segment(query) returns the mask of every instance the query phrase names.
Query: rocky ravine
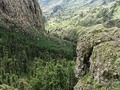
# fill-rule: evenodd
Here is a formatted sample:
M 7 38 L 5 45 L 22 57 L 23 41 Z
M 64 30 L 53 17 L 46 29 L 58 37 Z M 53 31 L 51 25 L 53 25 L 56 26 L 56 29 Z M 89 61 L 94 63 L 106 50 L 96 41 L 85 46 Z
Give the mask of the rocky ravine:
M 44 24 L 42 18 L 42 13 L 39 5 L 37 0 L 0 0 L 0 27 L 2 27 L 9 28 L 15 24 L 20 26 L 27 27 L 38 28 L 42 30 L 44 30 Z
M 89 85 L 86 85 L 89 83 L 85 83 L 88 81 L 82 81 L 82 78 L 89 73 L 91 73 L 92 79 L 97 82 L 101 84 L 101 85 L 105 85 L 109 83 L 110 82 L 119 81 L 120 79 L 120 44 L 120 29 L 118 28 L 113 28 L 109 29 L 105 28 L 100 28 L 100 30 L 98 25 L 97 29 L 93 29 L 87 30 L 80 34 L 80 37 L 77 44 L 77 60 L 75 74 L 76 72 L 76 77 L 81 77 L 80 81 L 78 83 L 75 87 L 74 89 L 77 90 L 96 90 L 92 85 L 91 88 L 93 89 L 90 89 Z M 112 88 L 111 90 L 113 90 Z M 112 86 L 112 83 L 111 84 Z

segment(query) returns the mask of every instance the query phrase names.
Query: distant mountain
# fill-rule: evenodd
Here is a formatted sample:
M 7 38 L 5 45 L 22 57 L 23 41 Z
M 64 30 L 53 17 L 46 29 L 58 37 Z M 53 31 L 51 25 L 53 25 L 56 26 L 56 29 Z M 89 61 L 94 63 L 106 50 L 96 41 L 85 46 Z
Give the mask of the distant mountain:
M 40 3 L 43 10 L 43 12 L 48 12 L 52 10 L 53 8 L 54 10 L 54 7 L 58 5 L 64 8 L 65 9 L 70 10 L 72 7 L 72 10 L 77 8 L 89 6 L 92 7 L 96 7 L 102 5 L 104 5 L 111 2 L 115 1 L 117 0 L 39 0 L 39 4 Z

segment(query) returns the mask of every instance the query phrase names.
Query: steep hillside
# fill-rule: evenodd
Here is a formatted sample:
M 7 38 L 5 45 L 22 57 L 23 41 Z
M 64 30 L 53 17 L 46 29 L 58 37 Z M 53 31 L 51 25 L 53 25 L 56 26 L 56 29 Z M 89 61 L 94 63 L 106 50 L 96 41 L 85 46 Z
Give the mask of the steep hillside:
M 57 88 L 66 90 L 67 88 L 73 89 L 73 87 L 76 83 L 76 79 L 74 74 L 73 71 L 75 63 L 76 62 L 72 61 L 74 54 L 73 55 L 73 50 L 74 46 L 71 42 L 65 41 L 50 35 L 49 33 L 46 33 L 42 14 L 40 7 L 37 0 L 1 0 L 0 3 L 0 90 L 46 90 L 51 89 L 49 90 L 54 90 Z M 62 82 L 61 80 L 62 77 Z
M 106 24 L 112 21 L 117 20 L 119 21 L 119 11 L 120 7 L 118 3 L 112 2 L 114 3 L 110 3 L 107 5 L 105 5 L 98 7 L 93 8 L 89 7 L 85 7 L 87 8 L 80 7 L 82 8 L 76 11 L 78 12 L 71 12 L 73 11 L 67 12 L 57 12 L 60 14 L 55 14 L 47 17 L 46 19 L 47 19 L 45 24 L 46 26 L 46 30 L 50 31 L 48 32 L 59 37 L 65 38 L 68 39 L 72 39 L 70 40 L 74 39 L 81 29 L 82 29 L 93 26 L 99 24 L 101 24 L 108 25 Z M 119 27 L 119 23 L 117 26 Z M 112 25 L 116 26 L 115 24 Z
M 11 33 L 13 34 L 13 38 L 16 37 L 16 40 L 18 36 L 18 38 L 22 38 L 22 34 L 25 40 L 27 37 L 29 42 L 30 39 L 32 39 L 34 43 L 36 43 L 35 42 L 39 44 L 38 46 L 42 48 L 53 49 L 60 47 L 60 48 L 64 47 L 65 46 L 67 42 L 61 40 L 46 33 L 43 19 L 42 13 L 39 5 L 37 0 L 24 0 L 14 1 L 14 2 L 11 0 L 4 0 L 0 1 L 0 24 L 1 38 L 6 38 L 6 40 L 10 38 L 7 38 L 7 35 L 3 35 L 6 34 L 10 35 L 10 37 L 12 36 Z M 65 45 L 63 46 L 61 47 L 61 45 Z M 56 46 L 55 48 L 52 46 Z M 15 33 L 15 36 L 14 35 Z M 46 44 L 47 43 L 49 44 Z

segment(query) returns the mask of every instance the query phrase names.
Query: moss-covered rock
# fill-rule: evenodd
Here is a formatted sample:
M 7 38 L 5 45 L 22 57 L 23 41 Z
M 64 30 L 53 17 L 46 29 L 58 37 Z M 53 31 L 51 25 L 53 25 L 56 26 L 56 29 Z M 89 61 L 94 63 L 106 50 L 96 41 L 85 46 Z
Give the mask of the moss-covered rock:
M 44 30 L 44 24 L 42 16 L 42 12 L 39 5 L 38 1 L 36 0 L 32 1 L 34 0 L 20 0 L 16 1 L 10 0 L 1 0 L 0 3 L 0 27 L 2 27 L 9 28 L 15 24 L 17 24 L 23 27 L 27 27 L 38 28 L 41 30 Z
M 105 90 L 102 88 L 108 88 L 109 86 L 107 85 L 112 85 L 114 81 L 115 82 L 116 82 L 120 80 L 120 60 L 119 62 L 120 56 L 120 29 L 118 28 L 108 28 L 110 29 L 105 28 L 100 25 L 99 25 L 86 29 L 88 30 L 83 31 L 80 33 L 77 45 L 77 61 L 75 69 L 76 77 L 81 77 L 79 82 L 78 83 L 75 87 L 75 90 L 97 90 L 99 88 L 103 90 Z M 82 84 L 82 89 L 77 89 L 81 87 Z M 115 88 L 113 87 L 111 88 L 113 88 L 112 90 Z M 89 75 L 87 74 L 90 73 Z
M 114 79 L 118 79 L 116 80 L 120 79 L 120 65 L 118 65 L 117 61 L 119 60 L 120 56 L 120 42 L 118 41 L 109 41 L 111 42 L 106 42 L 102 43 L 95 47 L 94 48 L 92 54 L 90 58 L 90 62 L 91 66 L 90 67 L 90 71 L 94 73 L 94 79 L 101 83 L 102 83 L 113 80 Z
M 86 30 L 80 33 L 77 45 L 77 57 L 76 72 L 76 76 L 84 75 L 86 72 L 85 70 L 90 67 L 90 63 L 89 60 L 92 54 L 93 48 L 98 45 L 105 42 L 114 41 L 118 42 L 120 38 L 120 29 L 111 28 L 111 29 L 104 28 L 99 25 L 94 27 L 88 28 L 88 30 Z

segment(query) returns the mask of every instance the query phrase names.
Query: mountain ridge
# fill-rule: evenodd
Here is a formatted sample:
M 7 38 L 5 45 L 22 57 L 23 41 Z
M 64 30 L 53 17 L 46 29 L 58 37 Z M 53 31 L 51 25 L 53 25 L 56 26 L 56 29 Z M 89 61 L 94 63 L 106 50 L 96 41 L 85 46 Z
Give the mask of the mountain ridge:
M 111 2 L 117 1 L 115 0 L 58 0 L 60 1 L 54 0 L 39 0 L 39 2 L 41 5 L 42 9 L 44 13 L 48 12 L 54 8 L 54 7 L 58 5 L 64 8 L 65 9 L 70 10 L 70 6 L 72 9 L 73 10 L 77 10 L 78 7 L 80 9 L 82 7 L 96 7 L 107 4 Z

